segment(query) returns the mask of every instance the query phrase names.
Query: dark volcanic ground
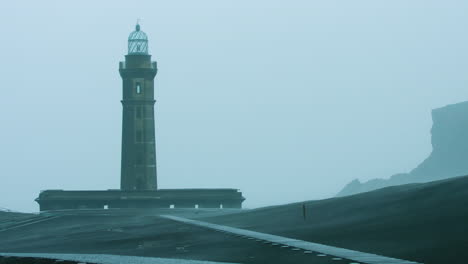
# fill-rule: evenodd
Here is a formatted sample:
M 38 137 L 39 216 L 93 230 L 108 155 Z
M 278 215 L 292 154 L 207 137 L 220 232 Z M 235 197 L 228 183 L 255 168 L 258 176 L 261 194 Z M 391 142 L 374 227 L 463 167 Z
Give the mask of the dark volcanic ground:
M 302 203 L 284 205 L 239 212 L 235 210 L 165 209 L 153 211 L 110 210 L 88 211 L 69 211 L 53 213 L 61 217 L 9 230 L 5 228 L 15 222 L 36 219 L 38 215 L 5 213 L 0 212 L 0 252 L 81 253 L 115 254 L 247 263 L 341 263 L 324 257 L 272 246 L 266 244 L 160 218 L 157 214 L 171 214 L 293 238 L 430 264 L 437 263 L 468 264 L 468 176 L 446 180 L 423 184 L 414 184 L 392 187 L 351 196 L 317 201 L 306 202 L 307 217 L 304 221 L 302 213 Z
M 0 232 L 0 252 L 78 253 L 113 254 L 204 260 L 245 263 L 315 263 L 319 264 L 332 263 L 349 263 L 349 261 L 332 261 L 330 257 L 319 257 L 314 254 L 305 254 L 301 251 L 294 251 L 257 242 L 193 226 L 182 224 L 152 215 L 138 214 L 134 211 L 116 211 L 108 210 L 99 212 L 70 212 L 58 218 L 16 229 Z
M 257 209 L 233 215 L 203 218 L 197 220 L 211 222 L 294 238 L 387 256 L 421 262 L 428 264 L 437 263 L 464 264 L 468 263 L 468 176 L 422 184 L 414 184 L 391 187 L 351 196 L 317 201 L 306 202 L 307 214 L 307 220 L 303 219 L 301 203 Z

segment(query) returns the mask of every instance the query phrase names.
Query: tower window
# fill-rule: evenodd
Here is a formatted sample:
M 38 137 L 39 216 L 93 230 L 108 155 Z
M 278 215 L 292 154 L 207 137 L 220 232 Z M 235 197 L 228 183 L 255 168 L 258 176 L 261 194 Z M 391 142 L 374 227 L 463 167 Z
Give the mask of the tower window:
M 141 94 L 141 86 L 140 82 L 137 82 L 136 85 L 136 92 L 137 94 Z

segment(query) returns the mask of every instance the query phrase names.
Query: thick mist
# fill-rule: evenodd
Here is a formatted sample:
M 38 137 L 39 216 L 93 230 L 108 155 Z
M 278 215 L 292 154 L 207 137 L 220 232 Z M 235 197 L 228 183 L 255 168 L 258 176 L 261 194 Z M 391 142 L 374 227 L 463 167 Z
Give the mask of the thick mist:
M 128 35 L 134 28 L 137 18 L 141 18 L 141 28 L 148 34 L 150 52 L 160 68 L 155 81 L 156 97 L 156 129 L 158 182 L 159 188 L 240 188 L 247 199 L 244 204 L 247 208 L 334 196 L 346 183 L 355 178 L 366 180 L 411 170 L 430 153 L 431 109 L 466 100 L 468 96 L 468 3 L 460 1 L 371 1 L 201 1 L 78 1 L 4 1 L 0 10 L 1 85 L 0 124 L 0 207 L 23 211 L 37 211 L 39 206 L 33 201 L 43 189 L 119 189 L 122 112 L 121 106 L 122 86 L 117 66 L 126 53 Z

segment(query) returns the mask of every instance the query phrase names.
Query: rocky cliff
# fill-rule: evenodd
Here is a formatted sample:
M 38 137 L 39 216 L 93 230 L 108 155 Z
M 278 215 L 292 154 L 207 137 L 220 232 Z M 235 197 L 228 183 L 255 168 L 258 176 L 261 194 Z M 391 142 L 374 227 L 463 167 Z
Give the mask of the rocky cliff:
M 345 186 L 336 196 L 344 196 L 373 190 L 389 186 L 398 185 L 409 183 L 426 182 L 458 176 L 464 175 L 468 175 L 468 102 L 464 102 L 455 104 L 432 110 L 432 115 L 433 125 L 431 131 L 431 136 L 432 152 L 424 161 L 409 173 L 404 173 L 396 174 L 387 179 L 375 179 L 362 183 L 358 179 L 354 180 Z

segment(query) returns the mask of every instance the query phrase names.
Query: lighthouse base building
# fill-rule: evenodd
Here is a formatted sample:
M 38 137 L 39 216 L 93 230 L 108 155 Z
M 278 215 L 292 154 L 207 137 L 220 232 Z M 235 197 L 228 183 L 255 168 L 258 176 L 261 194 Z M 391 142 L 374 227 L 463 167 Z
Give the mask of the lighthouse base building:
M 148 38 L 137 23 L 135 30 L 128 37 L 128 53 L 125 57 L 125 61 L 119 62 L 119 72 L 122 78 L 122 92 L 123 98 L 121 102 L 123 107 L 122 120 L 122 149 L 121 172 L 121 186 L 120 190 L 84 191 L 48 190 L 42 191 L 36 201 L 40 204 L 40 211 L 72 209 L 125 208 L 241 208 L 245 199 L 240 191 L 236 189 L 158 189 L 157 183 L 154 104 L 154 79 L 157 73 L 157 61 L 152 61 L 148 51 Z
M 242 203 L 244 199 L 241 192 L 236 189 L 161 189 L 154 191 L 131 191 L 115 190 L 93 191 L 79 191 L 49 190 L 43 191 L 36 200 L 40 206 L 40 211 L 60 210 L 71 209 L 93 209 L 128 208 L 242 208 Z

